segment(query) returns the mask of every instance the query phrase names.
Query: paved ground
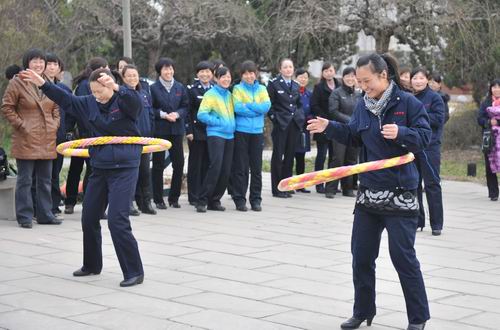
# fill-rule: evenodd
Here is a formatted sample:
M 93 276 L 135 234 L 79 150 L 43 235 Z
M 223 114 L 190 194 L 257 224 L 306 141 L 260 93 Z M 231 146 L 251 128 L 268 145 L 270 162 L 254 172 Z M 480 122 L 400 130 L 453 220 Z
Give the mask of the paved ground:
M 341 322 L 351 315 L 353 293 L 351 278 L 349 245 L 352 217 L 353 199 L 345 197 L 328 200 L 315 193 L 282 200 L 271 198 L 267 181 L 262 213 L 235 211 L 229 199 L 223 199 L 229 211 L 198 214 L 182 199 L 182 208 L 162 211 L 156 216 L 133 217 L 133 227 L 140 244 L 146 275 L 144 284 L 131 288 L 119 288 L 121 275 L 107 229 L 103 227 L 104 237 L 105 266 L 102 275 L 75 279 L 70 273 L 81 265 L 80 208 L 60 226 L 36 226 L 31 230 L 20 229 L 12 222 L 0 220 L 0 328 L 13 329 L 223 329 L 233 330 L 302 329 L 338 329 Z M 426 329 L 499 329 L 500 318 L 500 202 L 492 203 L 486 197 L 486 188 L 475 184 L 451 182 L 444 182 L 446 218 L 444 236 L 432 237 L 428 229 L 418 234 L 416 246 L 425 276 L 432 317 Z M 388 255 L 385 235 L 378 263 L 378 313 L 371 329 L 404 329 L 407 323 L 402 292 Z

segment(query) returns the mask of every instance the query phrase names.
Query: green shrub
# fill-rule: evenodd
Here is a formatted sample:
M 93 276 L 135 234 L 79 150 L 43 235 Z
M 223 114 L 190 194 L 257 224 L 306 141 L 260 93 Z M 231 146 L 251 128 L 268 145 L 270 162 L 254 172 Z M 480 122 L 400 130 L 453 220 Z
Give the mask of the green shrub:
M 468 104 L 456 104 L 455 109 L 452 113 L 449 120 L 445 125 L 443 137 L 443 150 L 447 150 L 468 149 L 468 148 L 480 146 L 481 142 L 481 128 L 477 123 L 477 106 L 473 103 Z

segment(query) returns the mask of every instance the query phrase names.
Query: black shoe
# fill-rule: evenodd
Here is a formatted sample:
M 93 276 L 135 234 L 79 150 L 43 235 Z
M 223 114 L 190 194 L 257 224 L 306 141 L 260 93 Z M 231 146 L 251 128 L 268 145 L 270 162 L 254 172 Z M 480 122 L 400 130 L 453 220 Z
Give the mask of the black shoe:
M 52 213 L 55 215 L 61 214 L 62 213 L 60 209 L 59 208 L 55 208 L 57 209 L 52 210 Z
M 120 282 L 120 287 L 128 287 L 133 286 L 138 284 L 142 284 L 144 279 L 144 275 L 138 275 L 140 276 L 136 276 L 129 279 L 124 280 Z
M 251 208 L 252 210 L 258 212 L 262 211 L 262 209 L 261 205 L 252 205 Z
M 247 212 L 248 210 L 248 208 L 244 205 L 237 205 L 236 208 L 236 210 L 244 212 Z
M 422 232 L 424 227 L 419 227 L 417 227 L 417 233 L 419 229 L 420 228 L 421 233 Z
M 283 192 L 279 192 L 274 194 L 273 193 L 273 197 L 280 198 L 288 198 L 287 194 Z
M 295 191 L 298 191 L 296 192 L 305 193 L 311 193 L 311 191 L 304 188 L 302 188 Z
M 189 204 L 192 206 L 196 206 L 197 204 L 197 203 L 193 201 L 189 201 Z
M 167 209 L 167 207 L 165 203 L 163 202 L 156 203 L 155 201 L 156 207 L 157 209 L 161 209 L 163 210 Z
M 284 193 L 287 199 L 288 198 L 292 198 L 293 196 L 292 191 L 288 191 Z
M 63 222 L 55 218 L 47 222 L 41 222 L 37 221 L 38 224 L 43 225 L 59 225 Z
M 197 205 L 196 207 L 196 211 L 199 213 L 205 213 L 207 210 L 207 206 L 205 205 Z
M 435 236 L 440 236 L 441 234 L 441 230 L 432 230 L 432 235 Z
M 355 329 L 359 328 L 362 323 L 366 320 L 367 324 L 367 326 L 371 326 L 371 325 L 373 318 L 373 317 L 366 319 L 358 319 L 354 317 L 351 317 L 351 318 L 341 324 L 341 328 L 344 329 Z
M 33 225 L 31 224 L 33 223 L 22 223 L 18 225 L 22 228 L 28 229 L 31 229 Z
M 106 220 L 108 219 L 108 216 L 106 212 L 104 212 L 101 217 L 101 219 Z
M 223 205 L 217 204 L 215 205 L 211 205 L 207 207 L 208 210 L 219 211 L 225 211 L 225 207 L 221 206 Z
M 129 215 L 132 216 L 139 216 L 141 214 L 140 211 L 135 208 L 136 207 L 131 206 L 129 210 Z
M 80 277 L 92 275 L 97 275 L 101 273 L 99 272 L 95 272 L 84 270 L 83 267 L 73 272 L 73 276 L 78 277 Z
M 291 195 L 296 193 L 295 192 L 294 190 L 289 190 L 291 191 L 287 191 L 286 193 Z
M 347 190 L 343 192 L 342 195 L 348 197 L 356 197 L 356 196 L 352 190 Z
M 419 324 L 412 324 L 410 323 L 407 328 L 407 330 L 424 330 L 426 322 Z
M 169 202 L 169 206 L 173 208 L 179 208 L 181 207 L 179 203 L 177 202 L 179 201 L 174 201 L 176 202 Z
M 496 197 L 490 197 L 490 200 L 493 201 L 498 201 L 498 196 Z
M 325 187 L 323 186 L 316 186 L 316 192 L 320 194 L 324 194 L 325 192 Z
M 335 194 L 333 193 L 325 193 L 325 197 L 329 199 L 333 199 L 335 196 Z
M 142 213 L 146 214 L 150 214 L 155 215 L 157 214 L 156 210 L 154 210 L 152 206 L 150 201 L 146 202 L 144 202 L 142 207 L 141 209 Z
M 67 214 L 73 214 L 74 212 L 74 205 L 66 205 L 65 208 L 64 213 Z

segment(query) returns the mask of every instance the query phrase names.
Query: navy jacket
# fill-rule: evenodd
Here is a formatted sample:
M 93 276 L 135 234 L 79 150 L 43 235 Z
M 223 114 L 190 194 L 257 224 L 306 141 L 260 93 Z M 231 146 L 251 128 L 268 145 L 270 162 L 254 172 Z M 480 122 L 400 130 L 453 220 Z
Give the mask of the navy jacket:
M 363 99 L 359 99 L 354 112 L 348 124 L 331 121 L 324 133 L 329 138 L 333 138 L 346 146 L 350 140 L 356 146 L 361 146 L 360 163 L 390 158 L 403 155 L 409 152 L 417 153 L 425 148 L 429 143 L 431 136 L 431 129 L 429 123 L 429 117 L 423 105 L 412 95 L 403 91 L 396 87 L 386 108 L 378 118 L 366 108 Z M 382 190 L 400 188 L 407 190 L 413 190 L 417 188 L 419 175 L 414 161 L 410 163 L 396 167 L 359 174 L 361 185 L 371 189 Z M 398 137 L 394 140 L 389 140 L 384 138 L 381 133 L 381 127 L 386 124 L 394 124 L 398 125 Z
M 188 86 L 187 89 L 189 101 L 189 106 L 186 121 L 186 134 L 193 134 L 194 140 L 206 140 L 206 125 L 197 119 L 197 114 L 204 95 L 209 89 L 205 89 L 202 85 L 200 81 L 195 81 L 193 84 Z M 210 88 L 214 86 L 210 83 Z
M 268 117 L 272 120 L 273 124 L 277 126 L 284 131 L 293 120 L 301 130 L 305 122 L 305 118 L 301 102 L 298 83 L 292 80 L 291 83 L 291 87 L 288 87 L 282 76 L 277 76 L 276 78 L 269 81 L 267 88 L 271 103 L 271 107 L 268 113 Z
M 477 121 L 478 123 L 483 129 L 490 128 L 491 124 L 490 123 L 490 118 L 486 110 L 488 107 L 492 106 L 492 101 L 491 96 L 489 96 L 481 103 L 478 114 Z
M 433 91 L 430 87 L 426 87 L 424 90 L 416 94 L 415 97 L 424 104 L 424 106 L 427 111 L 429 118 L 429 123 L 431 127 L 432 131 L 432 135 L 430 145 L 440 145 L 443 132 L 444 123 L 445 117 L 445 106 L 442 97 L 437 93 Z
M 66 113 L 65 122 L 66 131 L 72 131 L 76 125 L 77 133 L 75 138 L 86 138 L 90 137 L 90 128 L 86 126 L 85 122 L 80 119 L 81 118 L 76 118 L 69 113 Z M 88 79 L 84 79 L 79 83 L 75 89 L 74 94 L 77 96 L 83 96 L 92 95 Z
M 121 86 L 118 92 L 114 94 L 111 100 L 105 104 L 99 104 L 93 95 L 85 96 L 75 96 L 61 88 L 51 83 L 46 82 L 41 88 L 45 95 L 55 102 L 63 109 L 75 117 L 83 121 L 90 129 L 90 133 L 91 137 L 107 136 L 139 136 L 139 131 L 137 125 L 137 119 L 142 110 L 142 106 L 141 101 L 137 92 L 127 87 Z M 91 166 L 96 168 L 109 169 L 139 167 L 142 145 L 111 145 L 94 146 L 89 148 Z
M 175 80 L 170 92 L 168 92 L 158 79 L 154 84 L 151 85 L 151 89 L 152 103 L 155 114 L 155 136 L 161 137 L 167 135 L 184 135 L 185 131 L 185 126 L 184 124 L 187 113 L 188 103 L 188 96 L 185 87 L 180 83 Z M 161 119 L 160 114 L 160 110 L 167 113 L 176 112 L 179 114 L 179 118 L 175 122 L 171 122 L 165 119 Z
M 326 80 L 322 79 L 315 85 L 313 91 L 312 96 L 310 100 L 311 111 L 314 116 L 319 116 L 323 118 L 329 118 L 329 98 L 333 90 L 330 89 L 328 85 Z M 327 140 L 324 134 L 314 134 L 313 139 L 316 141 L 326 143 Z M 334 78 L 335 88 L 336 89 L 340 88 L 342 85 L 339 80 Z
M 147 85 L 146 89 L 143 85 L 142 87 L 138 92 L 140 97 L 142 101 L 143 110 L 137 120 L 137 125 L 141 136 L 146 137 L 152 137 L 154 133 L 154 129 L 155 115 L 152 105 L 152 99 Z
M 60 125 L 57 132 L 56 142 L 58 144 L 62 143 L 66 141 L 66 124 L 67 120 L 66 111 L 63 109 L 61 109 L 60 114 Z M 60 82 L 55 83 L 61 88 L 68 92 L 68 93 L 72 93 L 69 87 L 64 84 Z

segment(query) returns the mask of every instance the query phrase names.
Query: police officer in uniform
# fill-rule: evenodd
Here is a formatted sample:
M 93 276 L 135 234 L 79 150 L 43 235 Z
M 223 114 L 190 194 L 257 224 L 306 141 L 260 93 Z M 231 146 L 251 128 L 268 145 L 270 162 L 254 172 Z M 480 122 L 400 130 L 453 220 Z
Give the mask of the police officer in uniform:
M 197 64 L 196 69 L 197 80 L 191 85 L 186 86 L 189 100 L 189 105 L 186 123 L 186 135 L 188 142 L 189 151 L 187 179 L 188 193 L 188 199 L 190 204 L 194 206 L 198 204 L 198 198 L 203 180 L 205 178 L 209 162 L 207 144 L 206 125 L 197 119 L 197 114 L 204 95 L 213 85 L 212 81 L 213 75 L 211 69 L 213 63 L 206 61 L 202 61 Z
M 292 176 L 293 170 L 293 162 L 296 148 L 300 141 L 300 135 L 305 119 L 300 99 L 299 84 L 291 79 L 295 70 L 291 59 L 286 58 L 281 60 L 279 64 L 280 74 L 274 79 L 270 81 L 267 88 L 271 103 L 271 107 L 268 113 L 269 117 L 273 123 L 272 139 L 273 143 L 273 149 L 271 165 L 272 193 L 274 197 L 283 198 L 289 198 L 292 194 L 285 192 L 280 192 L 277 187 L 280 181 L 285 178 Z
M 132 232 L 129 219 L 129 207 L 135 191 L 142 149 L 142 145 L 103 145 L 89 148 L 92 171 L 83 203 L 82 222 L 84 251 L 83 266 L 72 274 L 76 276 L 86 276 L 100 273 L 102 269 L 102 244 L 100 219 L 105 203 L 109 201 L 108 218 L 108 226 L 124 278 L 119 286 L 125 287 L 143 283 L 144 273 L 137 243 Z M 77 97 L 67 92 L 56 85 L 45 81 L 33 71 L 24 71 L 22 75 L 24 80 L 33 82 L 51 99 L 64 109 L 87 124 L 92 137 L 105 136 L 138 136 L 139 132 L 136 122 L 142 110 L 141 99 L 136 91 L 117 84 L 108 69 L 103 68 L 93 71 L 89 78 L 90 86 L 93 95 Z
M 185 131 L 185 127 L 184 123 L 187 112 L 188 104 L 188 98 L 186 88 L 180 83 L 174 79 L 174 63 L 172 59 L 168 58 L 160 58 L 155 65 L 155 69 L 159 76 L 157 81 L 150 87 L 153 106 L 155 113 L 155 137 L 165 139 L 171 142 L 173 146 L 168 150 L 172 161 L 173 172 L 168 200 L 170 206 L 174 208 L 180 208 L 178 201 L 181 190 L 184 163 L 183 138 Z M 165 168 L 165 152 L 158 152 L 153 154 L 152 182 L 153 184 L 153 199 L 158 209 L 166 209 L 167 207 L 163 199 L 163 172 Z

